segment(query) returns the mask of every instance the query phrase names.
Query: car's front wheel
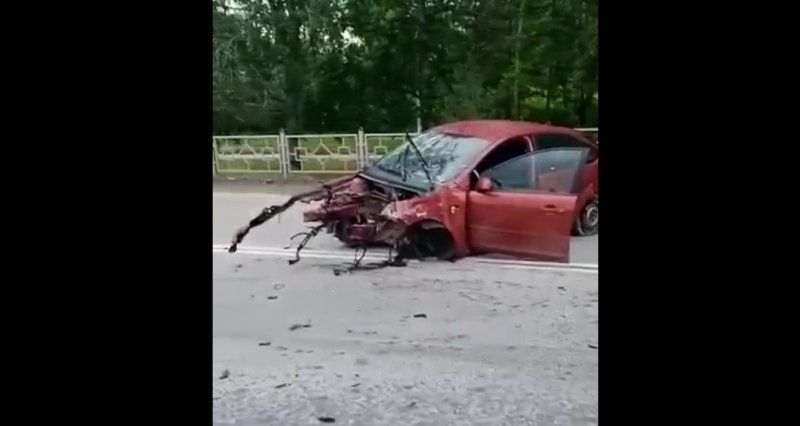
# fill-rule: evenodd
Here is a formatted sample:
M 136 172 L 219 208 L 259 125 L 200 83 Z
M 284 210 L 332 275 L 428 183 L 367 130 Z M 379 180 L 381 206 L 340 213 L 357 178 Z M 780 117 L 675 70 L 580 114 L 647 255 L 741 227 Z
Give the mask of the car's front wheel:
M 599 202 L 597 197 L 586 203 L 586 204 L 576 216 L 574 230 L 576 235 L 581 236 L 597 235 L 599 228 Z

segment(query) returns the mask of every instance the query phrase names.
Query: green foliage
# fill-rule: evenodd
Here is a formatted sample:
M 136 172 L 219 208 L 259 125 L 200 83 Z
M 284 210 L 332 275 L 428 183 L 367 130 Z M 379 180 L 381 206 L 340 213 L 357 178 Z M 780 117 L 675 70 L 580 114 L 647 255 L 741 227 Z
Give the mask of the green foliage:
M 473 118 L 504 118 L 587 126 L 597 126 L 597 0 L 239 0 L 214 0 L 213 74 L 214 128 L 217 134 L 252 133 L 275 133 L 282 127 L 289 133 L 312 132 L 352 132 L 360 126 L 372 132 L 414 130 L 418 112 L 424 127 L 453 120 Z

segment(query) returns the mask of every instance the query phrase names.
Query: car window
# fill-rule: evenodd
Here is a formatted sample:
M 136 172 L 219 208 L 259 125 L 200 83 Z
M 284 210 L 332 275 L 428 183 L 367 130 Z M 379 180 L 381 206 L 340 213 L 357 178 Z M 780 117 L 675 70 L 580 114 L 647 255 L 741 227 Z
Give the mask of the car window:
M 531 191 L 555 193 L 574 193 L 574 184 L 588 153 L 590 149 L 585 148 L 561 148 L 537 151 L 523 156 L 512 159 L 487 171 L 484 176 L 489 177 L 498 191 Z
M 579 148 L 584 147 L 587 145 L 562 134 L 541 134 L 534 137 L 535 145 L 535 150 L 543 150 L 559 148 Z
M 538 150 L 544 150 L 560 148 L 588 148 L 587 144 L 570 136 L 558 134 L 541 134 L 534 137 L 535 149 Z M 591 149 L 587 156 L 585 162 L 590 163 L 597 159 L 597 150 Z
M 533 179 L 532 178 L 532 165 L 531 156 L 528 154 L 507 161 L 487 171 L 484 175 L 490 178 L 498 189 L 515 190 L 532 190 Z

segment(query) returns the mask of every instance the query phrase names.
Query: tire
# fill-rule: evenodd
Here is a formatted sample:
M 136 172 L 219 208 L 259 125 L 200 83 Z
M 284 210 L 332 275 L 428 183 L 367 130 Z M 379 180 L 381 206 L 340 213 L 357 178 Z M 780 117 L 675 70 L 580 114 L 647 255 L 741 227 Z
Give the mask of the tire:
M 599 226 L 599 203 L 598 198 L 594 198 L 585 204 L 581 211 L 576 215 L 573 233 L 577 236 L 590 236 L 598 234 Z
M 452 236 L 449 231 L 441 227 L 426 229 L 419 227 L 415 227 L 409 234 L 408 244 L 404 245 L 399 248 L 399 253 L 402 257 L 409 258 L 428 258 L 433 257 L 442 260 L 450 261 L 454 259 L 455 255 L 455 243 Z

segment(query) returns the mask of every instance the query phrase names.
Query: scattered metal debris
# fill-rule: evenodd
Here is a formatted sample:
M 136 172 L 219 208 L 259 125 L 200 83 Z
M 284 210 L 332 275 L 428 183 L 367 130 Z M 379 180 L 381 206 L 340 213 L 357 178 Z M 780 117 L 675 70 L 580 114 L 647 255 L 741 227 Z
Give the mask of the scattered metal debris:
M 335 418 L 331 417 L 321 416 L 322 417 L 317 417 L 317 420 L 323 423 L 333 423 L 336 421 Z
M 356 383 L 352 385 L 351 384 L 351 388 L 354 388 L 360 386 L 360 383 Z
M 588 344 L 588 347 L 592 349 L 598 349 L 598 345 L 596 344 Z
M 293 331 L 302 328 L 310 328 L 311 326 L 312 325 L 307 323 L 305 324 L 292 324 L 289 328 L 290 331 Z
M 421 313 L 419 314 L 414 314 L 413 317 L 416 318 L 427 318 L 427 315 L 425 313 Z
M 566 288 L 563 286 L 558 286 L 557 289 L 561 291 L 566 291 Z
M 405 408 L 408 409 L 413 408 L 417 403 L 416 401 L 412 401 L 412 402 L 406 405 Z
M 276 389 L 280 389 L 289 386 L 289 383 L 281 383 L 283 384 L 279 384 L 273 387 Z
M 438 257 L 442 259 L 453 260 L 456 256 L 456 250 L 451 236 L 441 221 L 447 221 L 438 207 L 443 200 L 438 197 L 430 199 L 420 198 L 425 192 L 414 191 L 371 181 L 357 174 L 328 182 L 315 189 L 292 196 L 286 203 L 265 208 L 245 226 L 236 231 L 228 251 L 233 253 L 252 228 L 259 226 L 288 209 L 297 202 L 308 203 L 315 201 L 323 201 L 320 207 L 304 212 L 303 222 L 318 222 L 309 231 L 296 234 L 289 241 L 303 236 L 295 252 L 295 258 L 288 261 L 291 266 L 300 261 L 300 253 L 315 236 L 324 229 L 348 246 L 356 249 L 355 258 L 351 265 L 334 269 L 334 274 L 350 273 L 356 270 L 372 270 L 387 267 L 402 267 L 407 265 L 406 258 Z M 387 245 L 390 249 L 389 258 L 385 261 L 362 264 L 367 248 L 376 244 Z
M 277 299 L 277 296 L 273 296 L 275 295 L 271 296 L 268 296 L 267 299 L 269 300 L 273 300 Z
M 334 275 L 338 276 L 344 273 L 348 274 L 356 270 L 374 270 L 386 267 L 402 267 L 407 266 L 407 262 L 401 259 L 399 255 L 392 258 L 392 251 L 390 246 L 389 256 L 387 260 L 362 264 L 361 263 L 366 254 L 366 247 L 360 247 L 356 249 L 353 263 L 344 267 L 338 267 L 333 270 Z M 359 250 L 361 251 L 361 257 L 358 256 Z
M 271 344 L 270 340 L 265 342 L 260 342 L 259 341 L 258 346 L 270 346 Z
M 314 227 L 311 227 L 309 232 L 304 232 L 298 233 L 290 237 L 290 241 L 294 240 L 297 237 L 303 235 L 304 239 L 299 244 L 295 253 L 295 259 L 290 259 L 288 262 L 290 266 L 300 261 L 300 252 L 308 243 L 312 239 L 317 235 L 322 228 L 326 226 L 325 223 Z
M 252 228 L 256 227 L 261 225 L 273 217 L 287 210 L 298 201 L 307 202 L 313 201 L 317 197 L 323 192 L 331 193 L 331 188 L 329 185 L 352 180 L 351 176 L 346 178 L 341 178 L 328 184 L 324 185 L 320 188 L 294 195 L 288 201 L 281 205 L 274 205 L 263 209 L 261 213 L 254 218 L 245 226 L 239 229 L 235 234 L 231 245 L 228 250 L 232 253 L 237 251 L 238 245 L 245 238 Z
M 219 378 L 221 380 L 227 379 L 230 375 L 230 373 L 228 369 L 224 370 Z

